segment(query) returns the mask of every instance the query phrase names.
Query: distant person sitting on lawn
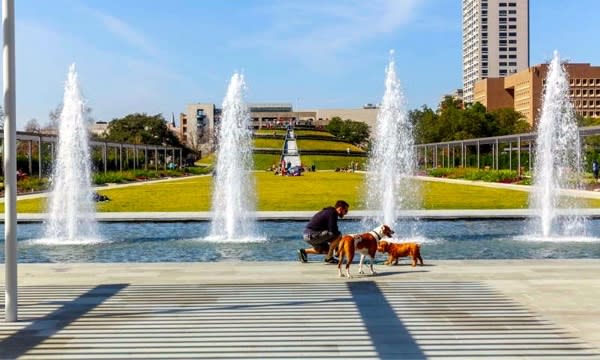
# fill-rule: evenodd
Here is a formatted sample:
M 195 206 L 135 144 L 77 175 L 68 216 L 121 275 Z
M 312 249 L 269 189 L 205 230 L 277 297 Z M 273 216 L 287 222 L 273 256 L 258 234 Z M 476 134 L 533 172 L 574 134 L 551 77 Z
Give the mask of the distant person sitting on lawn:
M 298 250 L 298 255 L 299 261 L 305 263 L 308 261 L 307 254 L 327 254 L 324 260 L 327 263 L 336 263 L 339 261 L 333 257 L 333 253 L 341 237 L 341 233 L 338 228 L 337 222 L 338 218 L 342 218 L 348 213 L 349 205 L 345 200 L 338 200 L 334 206 L 327 207 L 316 213 L 307 224 L 303 234 L 304 241 L 311 245 L 313 248 L 301 249 Z

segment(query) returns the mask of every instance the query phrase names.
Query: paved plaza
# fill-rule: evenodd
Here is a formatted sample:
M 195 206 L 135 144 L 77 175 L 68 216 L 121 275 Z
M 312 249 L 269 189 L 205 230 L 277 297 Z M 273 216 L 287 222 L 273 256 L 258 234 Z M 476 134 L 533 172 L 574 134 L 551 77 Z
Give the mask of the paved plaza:
M 377 276 L 358 276 L 356 264 L 351 270 L 356 276 L 350 280 L 338 278 L 336 266 L 314 261 L 307 264 L 287 262 L 142 263 L 82 264 L 19 264 L 19 323 L 0 322 L 0 358 L 47 359 L 187 358 L 234 359 L 304 358 L 323 359 L 600 359 L 600 263 L 596 260 L 426 260 L 426 266 L 413 268 L 407 265 L 393 266 L 376 265 Z M 0 279 L 4 279 L 4 268 L 0 268 Z

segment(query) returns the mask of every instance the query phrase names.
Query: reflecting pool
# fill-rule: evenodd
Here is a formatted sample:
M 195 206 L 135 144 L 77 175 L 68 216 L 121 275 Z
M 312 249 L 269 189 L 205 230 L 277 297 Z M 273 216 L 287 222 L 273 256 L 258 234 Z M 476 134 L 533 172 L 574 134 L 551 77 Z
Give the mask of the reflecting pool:
M 18 224 L 18 256 L 21 263 L 102 262 L 207 262 L 231 260 L 252 261 L 296 261 L 296 249 L 306 246 L 301 236 L 305 221 L 259 221 L 256 230 L 266 240 L 253 242 L 215 242 L 206 240 L 210 232 L 210 222 L 138 223 L 100 223 L 98 230 L 103 241 L 94 244 L 60 245 L 43 243 L 43 224 Z M 442 259 L 505 259 L 600 258 L 600 238 L 565 239 L 557 238 L 552 241 L 541 241 L 521 235 L 526 225 L 526 220 L 455 220 L 451 221 L 414 221 L 419 237 L 411 239 L 397 239 L 397 241 L 416 241 L 422 243 L 422 253 L 425 260 Z M 345 233 L 366 232 L 360 221 L 345 220 L 340 222 L 340 229 Z M 600 234 L 600 220 L 589 220 L 588 234 Z M 3 238 L 0 245 L 0 260 L 4 263 L 4 243 Z M 320 261 L 322 256 L 310 256 L 309 261 Z M 380 261 L 384 260 L 384 255 L 378 255 Z

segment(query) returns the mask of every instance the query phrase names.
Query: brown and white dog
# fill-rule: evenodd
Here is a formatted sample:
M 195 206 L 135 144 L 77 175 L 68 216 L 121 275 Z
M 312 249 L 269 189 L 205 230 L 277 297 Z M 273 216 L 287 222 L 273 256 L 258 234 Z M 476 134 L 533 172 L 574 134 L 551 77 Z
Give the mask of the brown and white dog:
M 403 257 L 410 256 L 412 259 L 412 266 L 415 267 L 417 263 L 417 259 L 423 266 L 423 260 L 420 253 L 420 245 L 417 243 L 408 242 L 410 243 L 394 243 L 388 242 L 381 240 L 378 246 L 378 251 L 389 254 L 388 258 L 383 264 L 390 265 L 397 265 L 399 257 Z
M 350 278 L 349 268 L 356 252 L 360 253 L 359 273 L 363 275 L 363 263 L 366 255 L 370 255 L 370 270 L 372 275 L 374 276 L 373 263 L 380 240 L 384 237 L 391 237 L 394 232 L 388 225 L 382 225 L 367 233 L 361 234 L 351 234 L 343 235 L 338 245 L 338 255 L 339 259 L 338 264 L 338 276 L 343 277 L 341 267 L 345 256 L 346 258 L 346 269 L 345 273 L 346 277 Z

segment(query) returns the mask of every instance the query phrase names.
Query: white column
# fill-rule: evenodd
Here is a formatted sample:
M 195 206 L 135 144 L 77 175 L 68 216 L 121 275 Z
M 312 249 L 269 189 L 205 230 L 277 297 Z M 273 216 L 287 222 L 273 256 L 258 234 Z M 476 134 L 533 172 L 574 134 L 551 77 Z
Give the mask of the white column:
M 2 10 L 3 22 L 3 56 L 4 106 L 5 115 L 4 124 L 4 152 L 5 196 L 5 322 L 17 322 L 18 289 L 17 284 L 17 243 L 16 239 L 17 229 L 16 202 L 16 132 L 15 59 L 14 8 L 14 0 L 3 0 Z

